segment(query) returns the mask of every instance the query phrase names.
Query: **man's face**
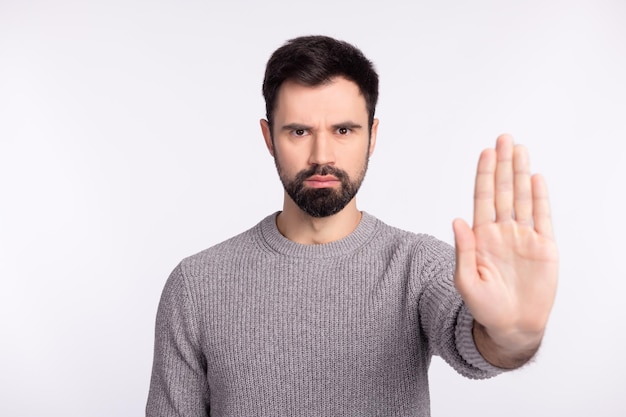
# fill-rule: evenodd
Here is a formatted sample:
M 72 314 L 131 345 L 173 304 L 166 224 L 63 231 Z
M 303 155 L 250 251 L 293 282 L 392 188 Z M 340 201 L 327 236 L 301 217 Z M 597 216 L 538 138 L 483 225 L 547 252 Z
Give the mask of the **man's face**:
M 274 157 L 279 175 L 287 194 L 301 210 L 314 217 L 326 217 L 337 213 L 353 200 L 364 178 L 369 157 L 374 149 L 378 120 L 374 121 L 370 138 L 368 126 L 368 114 L 365 101 L 356 84 L 341 77 L 335 77 L 330 83 L 313 87 L 304 86 L 291 81 L 284 82 L 279 91 L 276 104 L 272 133 L 267 123 L 262 123 L 263 131 L 267 146 Z

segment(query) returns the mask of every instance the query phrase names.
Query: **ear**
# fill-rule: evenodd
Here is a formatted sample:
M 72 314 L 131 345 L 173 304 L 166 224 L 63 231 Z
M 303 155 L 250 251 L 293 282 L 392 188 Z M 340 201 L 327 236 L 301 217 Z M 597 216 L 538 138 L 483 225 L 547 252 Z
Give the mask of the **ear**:
M 374 119 L 373 122 L 371 130 L 370 138 L 369 153 L 370 157 L 373 153 L 375 148 L 377 136 L 377 132 L 379 123 L 379 119 Z
M 271 155 L 274 156 L 274 149 L 271 132 L 271 128 L 267 120 L 261 118 L 260 123 L 260 124 L 265 143 L 268 150 Z

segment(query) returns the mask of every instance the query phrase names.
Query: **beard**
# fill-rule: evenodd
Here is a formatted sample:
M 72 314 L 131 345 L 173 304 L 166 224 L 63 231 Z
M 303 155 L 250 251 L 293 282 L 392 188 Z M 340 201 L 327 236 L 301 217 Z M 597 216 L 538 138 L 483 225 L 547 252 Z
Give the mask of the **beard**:
M 294 178 L 287 178 L 275 157 L 275 163 L 282 183 L 286 192 L 302 211 L 313 217 L 320 218 L 331 216 L 341 211 L 356 195 L 364 179 L 368 164 L 368 158 L 366 158 L 364 166 L 358 177 L 352 180 L 344 170 L 328 165 L 320 165 L 314 166 L 309 169 L 300 171 Z M 331 175 L 337 178 L 340 182 L 340 187 L 316 188 L 312 188 L 304 186 L 304 181 L 314 175 Z

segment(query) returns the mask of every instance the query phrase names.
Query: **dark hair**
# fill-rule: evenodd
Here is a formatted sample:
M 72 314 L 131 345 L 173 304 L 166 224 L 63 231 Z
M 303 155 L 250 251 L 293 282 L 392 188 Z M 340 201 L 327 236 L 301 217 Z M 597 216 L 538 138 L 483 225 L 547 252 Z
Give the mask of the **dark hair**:
M 307 86 L 315 86 L 330 82 L 333 77 L 342 76 L 356 83 L 365 100 L 369 118 L 369 127 L 371 131 L 378 95 L 378 76 L 372 64 L 359 49 L 348 43 L 325 36 L 304 36 L 289 40 L 274 52 L 267 63 L 262 91 L 266 102 L 266 116 L 272 130 L 273 126 L 273 112 L 275 108 L 277 94 L 282 83 L 287 80 L 292 80 Z

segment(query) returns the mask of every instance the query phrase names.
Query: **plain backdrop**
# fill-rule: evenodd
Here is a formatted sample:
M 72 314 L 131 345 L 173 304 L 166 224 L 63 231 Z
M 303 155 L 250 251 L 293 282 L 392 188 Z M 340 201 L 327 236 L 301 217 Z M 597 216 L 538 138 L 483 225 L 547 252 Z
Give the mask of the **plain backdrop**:
M 435 358 L 430 372 L 433 416 L 626 416 L 625 306 L 626 120 L 626 1 L 562 1 L 286 1 L 59 0 L 55 1 L 0 0 L 0 416 L 126 417 L 143 415 L 151 370 L 155 313 L 163 284 L 179 260 L 249 228 L 282 205 L 282 189 L 261 137 L 258 120 L 265 116 L 261 85 L 265 64 L 272 51 L 294 36 L 323 33 L 354 43 L 374 62 L 382 80 L 377 116 L 381 121 L 377 148 L 359 198 L 359 207 L 395 226 L 453 242 L 451 223 L 456 216 L 471 220 L 474 171 L 478 155 L 505 131 L 529 148 L 533 170 L 547 177 L 562 263 L 558 295 L 542 350 L 533 365 L 488 381 L 469 381 Z

